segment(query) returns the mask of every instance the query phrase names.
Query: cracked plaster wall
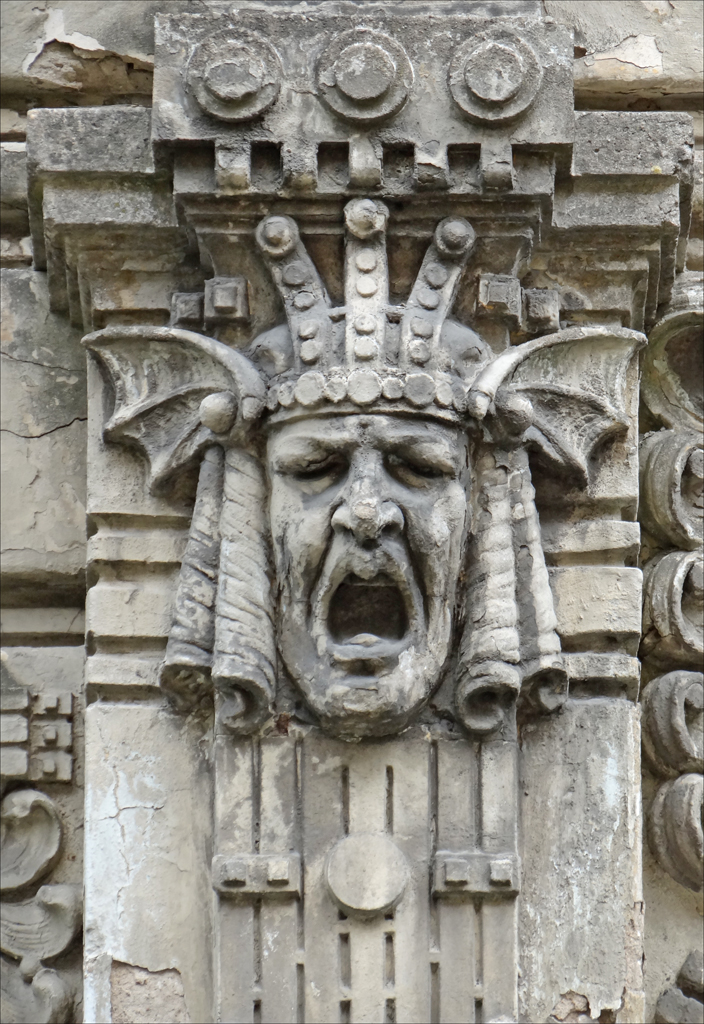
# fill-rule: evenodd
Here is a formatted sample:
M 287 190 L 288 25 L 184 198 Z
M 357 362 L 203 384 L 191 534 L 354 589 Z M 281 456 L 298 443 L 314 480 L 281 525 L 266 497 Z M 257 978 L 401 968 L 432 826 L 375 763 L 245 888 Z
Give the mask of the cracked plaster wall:
M 613 108 L 615 102 L 634 109 L 649 109 L 649 103 L 665 100 L 668 109 L 672 109 L 672 99 L 676 98 L 683 107 L 701 107 L 702 47 L 702 4 L 691 0 L 602 0 L 579 2 L 572 0 L 544 0 L 546 14 L 573 28 L 576 48 L 575 93 L 584 105 Z
M 209 962 L 212 893 L 210 866 L 211 772 L 197 726 L 154 705 L 103 706 L 99 701 L 88 708 L 86 715 L 86 770 L 93 782 L 86 799 L 86 815 L 92 821 L 92 842 L 86 852 L 85 970 L 94 982 L 86 989 L 99 995 L 94 1003 L 86 1004 L 86 1019 L 97 1022 L 114 1020 L 110 1009 L 116 982 L 111 978 L 113 960 L 151 972 L 180 972 L 187 1015 L 171 1020 L 212 1020 L 209 1003 L 211 966 Z M 124 977 L 118 980 L 118 1000 L 125 1011 L 135 994 L 125 994 Z M 139 1020 L 165 1019 L 146 1016 Z M 165 985 L 173 991 L 173 979 Z
M 5 603 L 49 604 L 73 599 L 82 604 L 85 558 L 85 447 L 86 391 L 85 354 L 80 343 L 81 332 L 71 327 L 65 318 L 49 312 L 46 276 L 29 268 L 2 268 L 1 418 L 2 472 L 2 550 Z

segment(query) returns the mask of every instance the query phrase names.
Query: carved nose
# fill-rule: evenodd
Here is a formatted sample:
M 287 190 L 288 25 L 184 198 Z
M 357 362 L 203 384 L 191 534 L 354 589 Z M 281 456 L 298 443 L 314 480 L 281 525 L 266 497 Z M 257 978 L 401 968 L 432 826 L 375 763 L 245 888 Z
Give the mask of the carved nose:
M 390 501 L 381 501 L 375 497 L 368 496 L 345 502 L 336 509 L 332 518 L 332 526 L 336 531 L 349 530 L 360 541 L 378 540 L 382 533 L 397 534 L 402 531 L 404 524 L 404 517 L 398 506 Z

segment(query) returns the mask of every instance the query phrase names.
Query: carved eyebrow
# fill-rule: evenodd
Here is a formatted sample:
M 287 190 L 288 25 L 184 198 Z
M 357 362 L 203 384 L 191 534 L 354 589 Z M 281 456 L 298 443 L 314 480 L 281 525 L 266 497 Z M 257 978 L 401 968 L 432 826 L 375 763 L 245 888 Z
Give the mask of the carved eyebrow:
M 458 467 L 458 459 L 453 453 L 448 442 L 441 439 L 426 439 L 420 440 L 417 436 L 408 435 L 391 439 L 385 446 L 387 451 L 396 454 L 401 454 L 411 456 L 417 460 L 446 472 L 455 472 Z
M 272 452 L 272 460 L 275 470 L 285 470 L 317 461 L 322 462 L 331 455 L 345 451 L 351 439 L 340 435 L 335 435 L 331 437 L 310 437 L 288 438 L 281 450 Z

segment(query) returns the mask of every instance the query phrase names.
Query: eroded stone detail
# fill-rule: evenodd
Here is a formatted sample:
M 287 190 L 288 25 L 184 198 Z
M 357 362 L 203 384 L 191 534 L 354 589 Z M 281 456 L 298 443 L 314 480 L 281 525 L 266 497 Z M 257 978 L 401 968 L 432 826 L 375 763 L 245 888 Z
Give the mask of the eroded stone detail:
M 694 1024 L 702 1019 L 704 1015 L 704 959 L 701 951 L 692 951 L 684 962 L 677 978 L 677 985 L 669 988 L 662 993 L 657 1001 L 654 1021 L 658 1024 Z

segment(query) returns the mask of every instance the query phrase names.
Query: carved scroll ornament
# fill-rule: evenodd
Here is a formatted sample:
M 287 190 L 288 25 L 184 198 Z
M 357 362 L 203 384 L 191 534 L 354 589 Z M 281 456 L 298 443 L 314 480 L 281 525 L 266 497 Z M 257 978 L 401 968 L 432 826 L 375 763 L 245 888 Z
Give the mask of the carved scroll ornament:
M 345 209 L 345 307 L 333 308 L 291 217 L 267 216 L 256 230 L 256 242 L 283 301 L 288 323 L 256 337 L 246 356 L 216 340 L 176 328 L 110 327 L 86 337 L 86 343 L 104 365 L 115 390 L 115 409 L 105 429 L 106 439 L 136 445 L 149 456 L 152 488 L 159 489 L 188 462 L 201 458 L 200 482 L 161 682 L 181 708 L 193 707 L 206 697 L 211 676 L 222 697 L 220 719 L 232 732 L 250 732 L 270 714 L 276 683 L 277 648 L 287 670 L 326 729 L 341 736 L 388 735 L 401 729 L 428 699 L 450 665 L 454 633 L 460 631 L 455 707 L 458 720 L 477 734 L 494 731 L 518 696 L 544 710 L 554 710 L 564 699 L 567 687 L 528 465 L 529 449 L 586 485 L 590 455 L 597 445 L 624 434 L 628 423 L 622 404 L 625 369 L 643 336 L 621 328 L 572 328 L 524 343 L 496 357 L 475 332 L 447 318 L 476 235 L 467 220 L 452 217 L 439 224 L 405 306 L 389 306 L 385 235 L 389 212 L 382 202 L 353 199 Z M 467 565 L 467 587 L 457 586 Z M 269 522 L 261 513 L 269 497 Z
M 668 779 L 659 788 L 649 811 L 648 836 L 651 848 L 662 868 L 684 886 L 699 892 L 704 884 L 704 839 L 702 831 L 702 812 L 704 797 L 702 730 L 704 706 L 704 677 L 700 672 L 674 671 L 655 679 L 645 688 L 643 696 L 643 751 L 647 762 L 655 773 Z
M 704 678 L 700 671 L 704 654 L 704 616 L 702 531 L 704 526 L 704 446 L 702 440 L 702 408 L 696 366 L 701 357 L 702 294 L 700 274 L 685 272 L 676 280 L 670 305 L 652 331 L 644 366 L 643 397 L 650 412 L 668 429 L 646 434 L 641 443 L 641 517 L 651 555 L 644 568 L 643 635 L 640 652 L 647 673 L 666 671 L 650 681 L 643 691 L 643 752 L 646 765 L 659 777 L 666 779 L 658 788 L 646 819 L 649 844 L 661 868 L 684 887 L 700 892 L 704 883 L 704 839 L 701 827 L 704 792 L 702 737 Z M 682 994 L 671 990 L 659 1001 L 674 1014 Z
M 62 840 L 62 826 L 54 801 L 39 791 L 23 789 L 5 795 L 0 812 L 2 865 L 1 881 L 3 897 L 0 930 L 0 947 L 5 955 L 1 958 L 3 1019 L 59 1024 L 73 1019 L 75 994 L 56 971 L 43 965 L 45 961 L 52 961 L 66 951 L 80 931 L 82 922 L 82 901 L 80 887 L 74 885 L 44 884 L 28 899 L 25 891 L 42 879 L 50 872 L 60 856 Z

